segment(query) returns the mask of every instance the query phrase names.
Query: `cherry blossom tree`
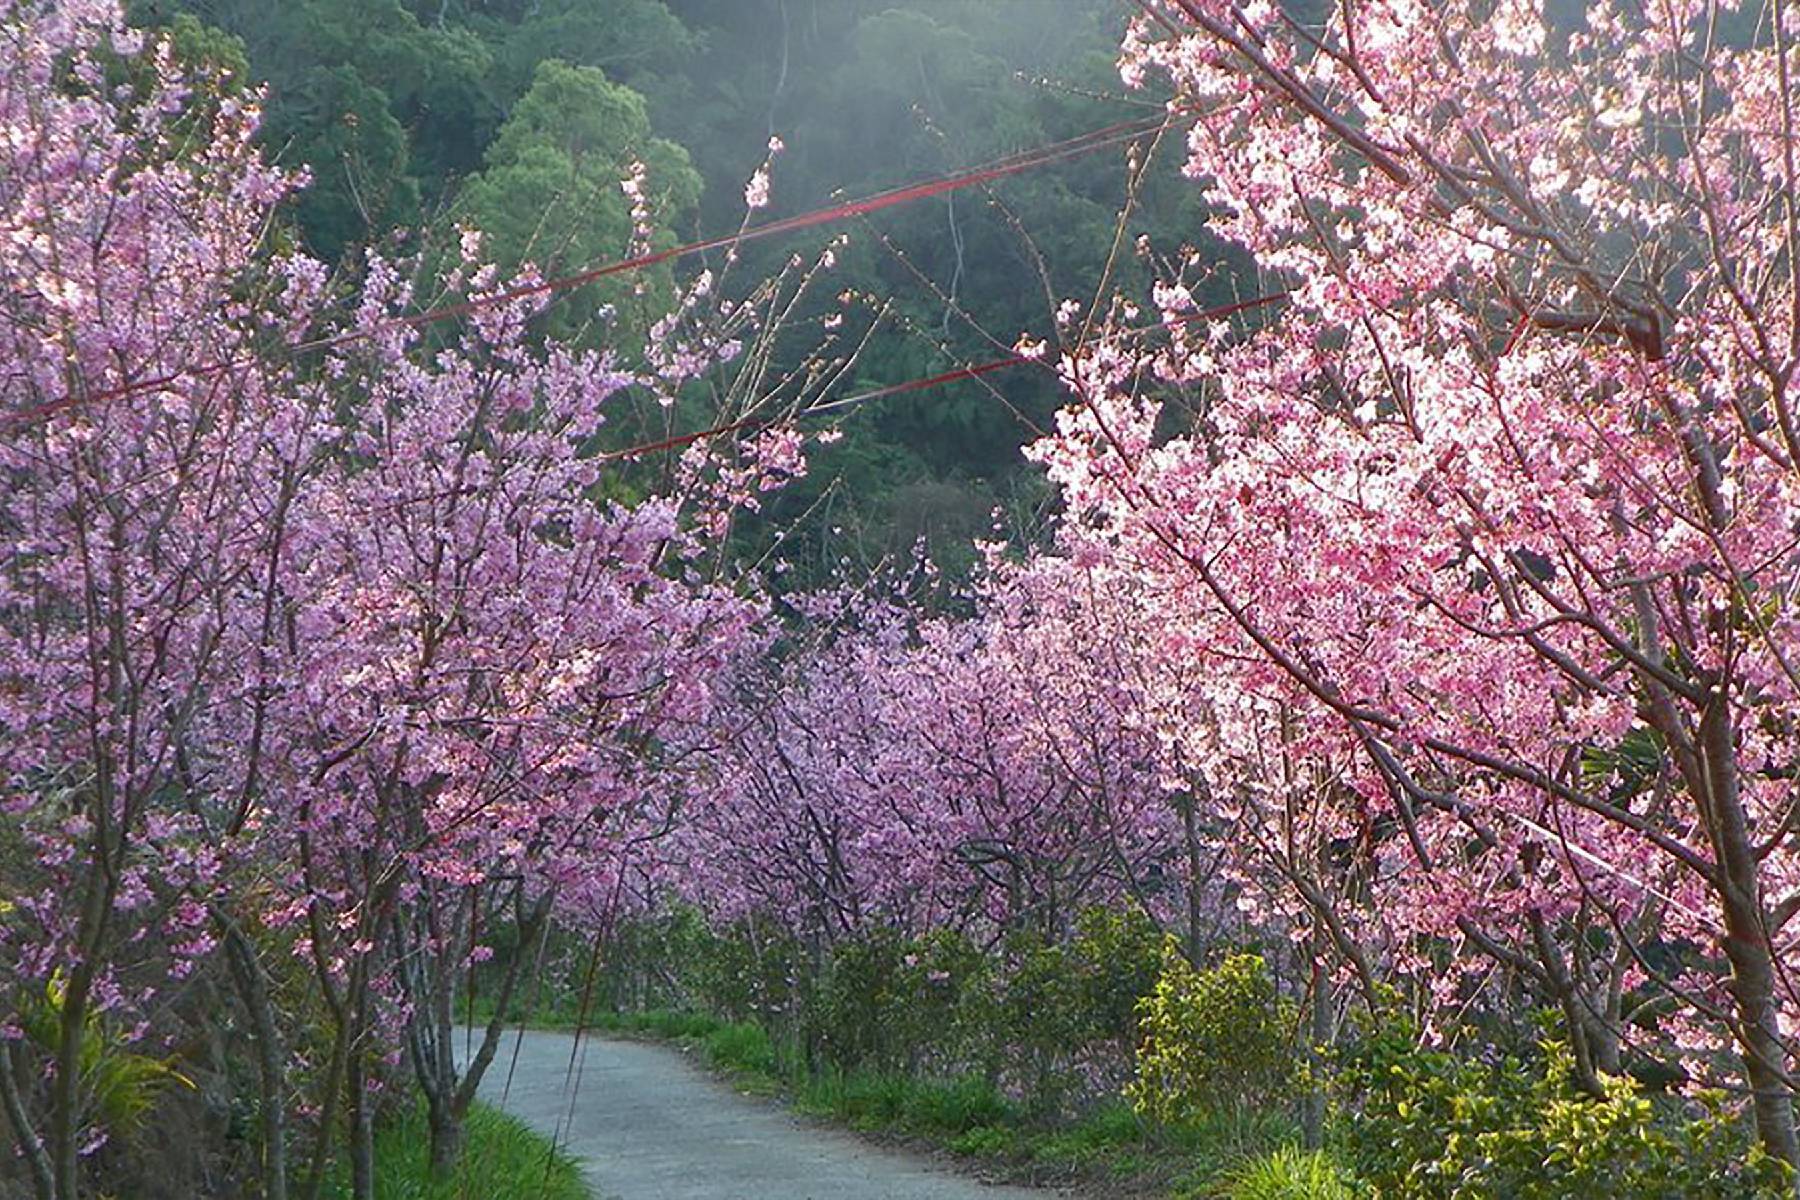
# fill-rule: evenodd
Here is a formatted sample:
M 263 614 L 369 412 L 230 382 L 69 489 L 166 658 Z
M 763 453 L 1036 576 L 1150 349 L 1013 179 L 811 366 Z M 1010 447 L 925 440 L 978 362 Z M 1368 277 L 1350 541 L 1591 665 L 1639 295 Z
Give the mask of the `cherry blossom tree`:
M 527 945 L 559 902 L 580 905 L 617 873 L 624 848 L 667 825 L 656 803 L 704 746 L 718 684 L 758 641 L 759 594 L 720 566 L 730 514 L 804 469 L 801 438 L 779 420 L 849 365 L 825 355 L 799 380 L 769 380 L 765 343 L 795 291 L 785 276 L 737 305 L 705 274 L 629 360 L 544 340 L 540 313 L 552 293 L 530 276 L 501 282 L 465 237 L 462 263 L 429 283 L 438 312 L 423 321 L 405 267 L 372 258 L 345 306 L 320 265 L 263 243 L 291 181 L 259 159 L 254 105 L 192 73 L 124 26 L 115 4 L 0 4 L 0 342 L 0 533 L 0 789 L 7 845 L 0 953 L 8 978 L 0 1020 L 0 1097 L 38 1194 L 63 1200 L 88 1186 L 83 1162 L 113 1134 L 91 1063 L 123 1047 L 157 1049 L 188 980 L 223 969 L 252 1034 L 260 1081 L 261 1187 L 277 1200 L 289 1194 L 289 1117 L 304 1112 L 314 1132 L 305 1191 L 319 1194 L 341 1114 L 348 1116 L 354 1192 L 370 1195 L 373 1076 L 407 1058 L 428 1105 L 437 1166 L 453 1162 L 467 1105 L 499 1039 L 496 1019 L 466 1064 L 450 1048 L 458 980 L 506 919 Z M 733 439 L 700 439 L 665 473 L 606 451 L 605 426 L 629 391 L 671 410 L 688 390 L 705 391 Z M 642 239 L 650 236 L 642 175 L 622 182 Z M 329 1024 L 322 1061 L 307 1061 L 314 1002 Z
M 935 928 L 1029 929 L 1053 938 L 1065 936 L 1082 907 L 1131 902 L 1176 925 L 1195 954 L 1217 931 L 1221 858 L 1167 764 L 1163 700 L 1192 695 L 1144 654 L 1146 624 L 1127 615 L 1133 607 L 1095 572 L 1053 556 L 1013 565 L 994 554 L 971 617 L 927 617 L 903 601 L 849 591 L 807 598 L 797 647 L 738 703 L 737 736 L 718 762 L 720 781 L 690 807 L 682 834 L 687 895 L 724 916 L 774 915 L 796 930 L 832 939 L 882 926 L 916 934 Z
M 1713 1046 L 1734 1049 L 1764 1147 L 1794 1164 L 1790 952 L 1796 900 L 1793 791 L 1796 366 L 1800 359 L 1800 215 L 1795 206 L 1796 15 L 1781 5 L 1594 4 L 1575 16 L 1523 1 L 1486 5 L 1344 4 L 1313 24 L 1276 5 L 1180 0 L 1146 5 L 1122 56 L 1127 81 L 1166 80 L 1193 121 L 1187 170 L 1206 189 L 1214 234 L 1247 248 L 1287 295 L 1279 313 L 1258 323 L 1193 322 L 1189 281 L 1169 278 L 1156 293 L 1167 331 L 1155 341 L 1121 335 L 1063 359 L 1076 399 L 1038 453 L 1062 488 L 1087 549 L 1167 592 L 1192 594 L 1196 625 L 1249 664 L 1241 675 L 1360 759 L 1353 801 L 1392 822 L 1407 853 L 1417 924 L 1516 967 L 1565 1013 L 1583 1079 L 1618 1069 L 1620 1043 L 1654 1031 L 1717 1067 Z M 1615 1003 L 1623 990 L 1674 998 L 1678 1015 L 1658 1022 L 1625 1022 Z
M 270 859 L 297 863 L 283 920 L 293 920 L 338 1032 L 329 1075 L 354 1073 L 379 975 L 393 971 L 393 997 L 402 1004 L 408 1054 L 426 1101 L 435 1167 L 448 1171 L 460 1151 L 462 1119 L 498 1043 L 507 1002 L 561 888 L 579 889 L 639 811 L 663 768 L 691 748 L 714 693 L 757 622 L 757 604 L 693 572 L 704 546 L 685 529 L 678 495 L 627 505 L 604 498 L 619 466 L 587 447 L 632 377 L 603 353 L 532 346 L 525 336 L 539 300 L 517 300 L 479 310 L 453 344 L 417 350 L 418 332 L 391 320 L 410 300 L 398 273 L 378 260 L 364 283 L 360 323 L 372 333 L 332 359 L 325 373 L 339 408 L 323 463 L 296 505 L 287 574 L 282 696 L 271 713 L 284 773 L 267 797 L 284 805 L 284 819 L 263 821 Z M 453 1054 L 455 981 L 482 946 L 481 920 L 496 911 L 516 919 L 519 941 L 495 1014 L 468 1065 Z M 493 271 L 470 261 L 472 295 L 493 284 Z
M 272 210 L 289 185 L 251 147 L 255 110 L 187 77 L 165 45 L 144 46 L 111 4 L 0 5 L 0 235 L 0 532 L 0 794 L 25 856 L 7 882 L 0 955 L 7 976 L 0 1092 L 40 1195 L 72 1198 L 80 1186 L 82 1157 L 105 1141 L 86 1064 L 99 1047 L 142 1035 L 143 1005 L 165 989 L 174 994 L 215 942 L 206 896 L 227 858 L 204 834 L 232 798 L 213 791 L 219 761 L 195 740 L 204 706 L 243 695 L 226 628 L 265 586 L 278 551 L 285 480 L 311 419 L 305 400 L 284 389 L 281 362 L 246 357 L 257 340 L 299 337 L 317 280 L 303 269 L 263 271 L 256 260 Z

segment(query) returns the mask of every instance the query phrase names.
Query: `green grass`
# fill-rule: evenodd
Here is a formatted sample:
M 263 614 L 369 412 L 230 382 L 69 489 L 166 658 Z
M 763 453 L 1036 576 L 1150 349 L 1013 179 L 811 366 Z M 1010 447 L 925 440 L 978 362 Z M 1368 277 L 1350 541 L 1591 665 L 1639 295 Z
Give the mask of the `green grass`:
M 508 1025 L 524 1024 L 531 1029 L 556 1030 L 571 1030 L 582 1024 L 579 999 L 559 993 L 541 998 L 527 1013 L 529 998 L 515 998 L 508 1011 L 507 1020 Z M 477 996 L 473 1005 L 458 1002 L 457 1016 L 477 1026 L 485 1025 L 493 1017 L 496 1006 L 491 996 Z M 591 1014 L 584 1027 L 593 1027 L 598 1014 Z
M 764 1094 L 778 1094 L 789 1075 L 776 1046 L 764 1028 L 752 1022 L 738 1023 L 726 1022 L 706 1014 L 683 1010 L 651 1010 L 643 1012 L 608 1012 L 595 1014 L 585 1027 L 598 1031 L 633 1034 L 680 1042 L 695 1048 L 712 1068 L 730 1074 L 743 1090 Z
M 720 1024 L 700 1037 L 701 1045 L 710 1063 L 716 1067 L 748 1075 L 774 1077 L 778 1069 L 778 1058 L 774 1044 L 765 1030 L 754 1023 Z
M 900 1132 L 949 1141 L 979 1128 L 997 1126 L 1017 1120 L 1013 1107 L 988 1082 L 974 1075 L 939 1081 L 893 1074 L 832 1072 L 795 1083 L 795 1104 L 804 1111 L 841 1120 L 863 1130 Z
M 1173 1200 L 1184 1200 L 1233 1195 L 1230 1189 L 1237 1175 L 1250 1164 L 1298 1146 L 1300 1132 L 1289 1114 L 1283 1111 L 1230 1110 L 1213 1113 L 1191 1126 L 1165 1131 L 1163 1135 L 1187 1164 L 1187 1169 L 1173 1182 Z
M 709 1015 L 693 1011 L 660 1009 L 639 1013 L 605 1014 L 596 1020 L 596 1027 L 615 1027 L 631 1032 L 647 1033 L 674 1040 L 704 1039 L 723 1027 L 725 1023 Z
M 1100 1105 L 1072 1124 L 1036 1134 L 1022 1150 L 1035 1162 L 1045 1164 L 1065 1164 L 1084 1167 L 1104 1166 L 1110 1169 L 1115 1161 L 1122 1158 L 1135 1164 L 1153 1150 L 1150 1132 L 1128 1105 L 1116 1101 Z
M 1228 1175 L 1227 1200 L 1352 1200 L 1354 1194 L 1348 1172 L 1326 1152 L 1301 1150 L 1290 1146 L 1246 1161 Z
M 467 1118 L 465 1152 L 456 1171 L 443 1181 L 429 1179 L 429 1135 L 422 1109 L 378 1128 L 375 1142 L 376 1200 L 547 1200 L 590 1200 L 590 1194 L 573 1160 L 553 1148 L 549 1140 L 508 1115 L 477 1102 Z M 341 1170 L 336 1195 L 348 1196 L 347 1170 Z
M 1221 1196 L 1239 1167 L 1295 1141 L 1296 1132 L 1287 1116 L 1280 1113 L 1220 1113 L 1190 1126 L 1167 1129 L 1149 1128 L 1123 1100 L 1101 1103 L 1071 1122 L 1041 1125 L 979 1076 L 929 1081 L 893 1074 L 835 1073 L 792 1082 L 793 1101 L 802 1111 L 839 1121 L 863 1131 L 919 1137 L 956 1153 L 1035 1180 L 1084 1178 L 1129 1181 L 1135 1186 L 1165 1182 L 1186 1197 Z

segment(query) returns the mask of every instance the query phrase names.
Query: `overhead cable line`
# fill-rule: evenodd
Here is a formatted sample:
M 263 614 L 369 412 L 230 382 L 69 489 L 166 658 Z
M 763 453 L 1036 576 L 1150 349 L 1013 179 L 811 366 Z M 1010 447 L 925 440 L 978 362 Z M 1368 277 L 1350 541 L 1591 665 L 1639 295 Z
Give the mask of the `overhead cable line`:
M 842 202 L 721 235 L 598 265 L 578 272 L 507 288 L 492 294 L 389 319 L 336 334 L 287 344 L 288 352 L 295 354 L 333 349 L 398 329 L 415 328 L 538 295 L 562 293 L 611 276 L 627 273 L 698 254 L 867 215 L 912 202 L 988 183 L 1052 163 L 1088 154 L 1150 133 L 1180 113 L 1177 109 L 1156 117 L 1123 121 L 1073 137 L 998 158 L 982 166 Z M 223 361 L 177 369 L 155 377 L 135 380 L 93 392 L 72 391 L 58 398 L 0 416 L 0 433 L 26 426 L 68 409 L 98 404 L 168 387 L 179 382 L 218 376 L 256 360 L 247 355 Z
M 648 454 L 681 448 L 700 441 L 748 429 L 769 427 L 894 396 L 988 375 L 1011 367 L 1038 366 L 1053 370 L 1042 359 L 1017 353 L 817 403 L 782 415 L 748 417 L 736 421 L 602 454 L 603 460 L 631 459 Z M 1125 332 L 1141 333 L 1223 318 L 1285 300 L 1289 292 L 1281 290 L 1134 327 Z M 1087 343 L 1077 342 L 1072 349 Z

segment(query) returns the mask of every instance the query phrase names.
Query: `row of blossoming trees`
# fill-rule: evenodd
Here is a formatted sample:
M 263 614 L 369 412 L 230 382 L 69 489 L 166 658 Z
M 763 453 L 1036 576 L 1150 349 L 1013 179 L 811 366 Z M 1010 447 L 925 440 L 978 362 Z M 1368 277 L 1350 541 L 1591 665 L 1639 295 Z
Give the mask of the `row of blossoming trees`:
M 1216 235 L 1253 253 L 1264 272 L 1254 318 L 1226 321 L 1199 310 L 1179 263 L 1156 291 L 1153 329 L 1121 303 L 1056 363 L 1072 394 L 1055 432 L 1033 448 L 1067 504 L 1055 552 L 991 571 L 972 620 L 925 620 L 865 604 L 842 639 L 798 657 L 746 713 L 716 801 L 693 812 L 697 897 L 725 912 L 776 910 L 798 927 L 849 932 L 864 923 L 1064 921 L 1082 898 L 1138 901 L 1184 939 L 1214 928 L 1223 886 L 1263 930 L 1312 949 L 1319 983 L 1373 1004 L 1398 983 L 1436 1020 L 1536 1005 L 1556 1013 L 1578 1086 L 1595 1094 L 1632 1063 L 1661 1062 L 1736 1095 L 1769 1155 L 1800 1163 L 1795 1131 L 1796 917 L 1800 917 L 1800 641 L 1795 596 L 1800 550 L 1800 14 L 1787 4 L 1595 3 L 1578 12 L 1523 2 L 1349 2 L 1316 19 L 1278 4 L 1178 0 L 1145 4 L 1123 50 L 1127 82 L 1169 86 Z
M 1264 272 L 1255 304 L 1230 321 L 1199 310 L 1178 264 L 1157 289 L 1151 328 L 1131 304 L 1108 306 L 1051 361 L 1071 390 L 1057 429 L 1034 449 L 1067 506 L 1054 547 L 1011 557 L 998 547 L 961 617 L 855 593 L 795 600 L 782 637 L 761 602 L 715 581 L 719 530 L 761 480 L 799 470 L 791 435 L 757 438 L 742 465 L 692 454 L 650 499 L 595 446 L 610 401 L 630 388 L 667 395 L 717 353 L 671 324 L 629 365 L 534 336 L 535 295 L 505 293 L 471 247 L 435 277 L 429 303 L 485 298 L 448 327 L 411 322 L 413 274 L 372 263 L 348 318 L 315 265 L 263 246 L 286 180 L 257 159 L 251 115 L 189 88 L 164 50 L 136 51 L 107 4 L 0 4 L 0 240 L 5 568 L 0 574 L 0 730 L 5 773 L 0 958 L 9 972 L 0 1099 L 40 1195 L 72 1198 L 117 1149 L 106 1056 L 208 1026 L 219 993 L 256 1064 L 258 1172 L 268 1196 L 317 1191 L 342 1128 L 358 1194 L 367 1194 L 373 1097 L 400 1067 L 423 1094 L 442 1166 L 500 1031 L 490 1025 L 467 1072 L 451 1047 L 460 981 L 499 927 L 520 947 L 498 984 L 514 990 L 546 921 L 679 896 L 721 919 L 773 919 L 816 946 L 882 929 L 1063 932 L 1089 904 L 1138 906 L 1199 960 L 1222 932 L 1292 946 L 1322 1036 L 1339 1010 L 1408 995 L 1435 1030 L 1553 1010 L 1583 1090 L 1647 1061 L 1733 1091 L 1771 1156 L 1800 1162 L 1794 1124 L 1796 737 L 1800 285 L 1800 19 L 1787 5 L 1597 4 L 1578 14 L 1523 3 L 1345 3 L 1320 20 L 1274 4 L 1147 3 L 1123 50 L 1127 82 L 1167 86 L 1218 236 L 1251 251 Z
M 202 1138 L 156 1150 L 140 1125 L 157 1095 L 225 1088 L 208 1112 L 230 1111 L 234 1064 L 254 1062 L 251 1174 L 267 1197 L 319 1196 L 334 1163 L 348 1160 L 354 1194 L 371 1195 L 374 1098 L 404 1078 L 423 1093 L 437 1166 L 453 1164 L 478 1077 L 497 1049 L 497 1023 L 459 1055 L 452 1046 L 456 981 L 502 928 L 523 940 L 502 987 L 514 989 L 533 940 L 557 905 L 609 888 L 631 845 L 666 819 L 654 805 L 701 748 L 720 680 L 757 645 L 760 607 L 715 572 L 694 529 L 718 530 L 761 485 L 800 468 L 791 434 L 750 437 L 725 460 L 697 450 L 652 488 L 603 451 L 607 420 L 629 390 L 674 405 L 684 385 L 758 333 L 702 281 L 630 359 L 544 340 L 534 322 L 547 294 L 480 264 L 477 237 L 404 270 L 374 257 L 349 298 L 313 260 L 270 246 L 278 205 L 298 182 L 261 161 L 254 113 L 124 25 L 115 4 L 0 3 L 0 743 L 0 1079 L 9 1161 L 43 1198 L 83 1195 L 102 1182 L 188 1195 L 246 1171 Z M 769 402 L 752 363 L 712 389 L 729 407 Z M 655 180 L 628 180 L 642 245 L 655 236 Z

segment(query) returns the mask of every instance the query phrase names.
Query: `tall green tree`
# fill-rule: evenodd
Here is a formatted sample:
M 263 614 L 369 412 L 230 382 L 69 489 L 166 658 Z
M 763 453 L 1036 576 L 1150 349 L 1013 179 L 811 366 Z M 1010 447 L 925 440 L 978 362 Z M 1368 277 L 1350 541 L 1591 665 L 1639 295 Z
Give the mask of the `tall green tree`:
M 648 195 L 661 228 L 657 236 L 667 245 L 672 224 L 697 204 L 702 182 L 682 147 L 652 134 L 644 97 L 609 80 L 600 69 L 550 60 L 538 63 L 531 87 L 514 107 L 487 150 L 483 170 L 468 181 L 461 194 L 459 215 L 489 236 L 488 251 L 506 267 L 529 261 L 552 273 L 617 258 L 629 249 L 633 231 L 631 205 L 621 186 L 640 161 L 647 170 Z M 628 305 L 640 310 L 624 314 L 637 319 L 654 315 L 669 293 L 670 279 L 667 268 L 592 284 L 559 305 L 558 318 L 578 322 L 597 304 Z

